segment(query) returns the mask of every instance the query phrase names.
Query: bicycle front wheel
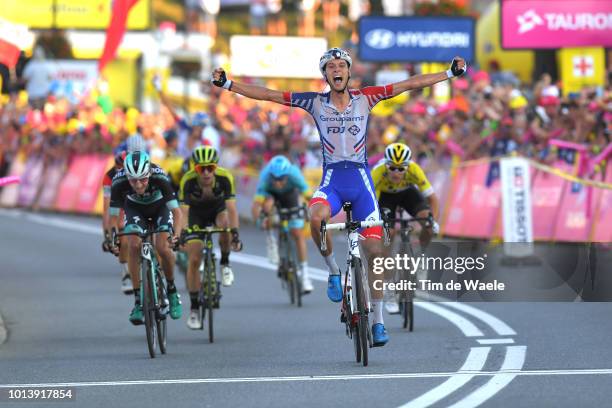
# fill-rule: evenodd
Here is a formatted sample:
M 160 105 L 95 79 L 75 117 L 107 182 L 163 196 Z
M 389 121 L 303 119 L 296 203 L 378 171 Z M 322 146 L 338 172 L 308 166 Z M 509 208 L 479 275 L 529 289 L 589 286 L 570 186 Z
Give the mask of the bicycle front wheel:
M 361 346 L 362 358 L 363 367 L 368 365 L 368 324 L 369 326 L 368 312 L 366 302 L 367 300 L 365 292 L 366 289 L 364 283 L 363 268 L 360 259 L 354 258 L 352 262 L 353 270 L 353 276 L 355 284 L 355 290 L 358 314 L 358 325 L 357 323 L 359 341 Z
M 156 274 L 157 290 L 158 295 L 156 305 L 156 323 L 157 337 L 160 351 L 162 354 L 166 354 L 167 348 L 167 321 L 166 308 L 167 296 L 166 289 L 162 275 L 159 270 Z
M 215 263 L 211 258 L 207 264 L 207 268 L 206 276 L 207 282 L 205 294 L 206 298 L 206 303 L 208 314 L 208 320 L 209 342 L 212 343 L 214 342 L 214 322 L 213 315 L 214 305 L 216 293 L 216 276 Z
M 152 268 L 151 264 L 145 260 L 142 266 L 142 282 L 143 294 L 142 305 L 144 317 L 148 349 L 151 358 L 155 358 L 156 354 L 156 326 L 154 298 L 154 283 L 151 278 Z

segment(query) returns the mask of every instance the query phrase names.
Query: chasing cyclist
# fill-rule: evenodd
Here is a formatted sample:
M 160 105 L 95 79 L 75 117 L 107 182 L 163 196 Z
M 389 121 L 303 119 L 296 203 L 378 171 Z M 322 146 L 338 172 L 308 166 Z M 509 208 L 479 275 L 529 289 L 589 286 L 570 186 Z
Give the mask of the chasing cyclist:
M 166 173 L 159 167 L 151 162 L 148 153 L 141 151 L 135 151 L 127 154 L 124 163 L 124 168 L 115 175 L 112 182 L 109 212 L 110 216 L 110 226 L 116 231 L 120 228 L 119 217 L 120 209 L 124 210 L 125 223 L 124 232 L 143 231 L 147 226 L 147 220 L 152 218 L 155 229 L 155 236 L 154 245 L 161 262 L 162 268 L 166 277 L 170 307 L 170 314 L 173 320 L 180 319 L 182 312 L 180 297 L 175 286 L 173 273 L 175 257 L 168 239 L 173 224 L 181 225 L 181 213 L 176 196 Z M 132 279 L 135 298 L 135 305 L 128 319 L 135 325 L 144 324 L 142 308 L 140 301 L 140 286 L 139 265 L 141 245 L 141 238 L 130 234 L 127 238 L 128 254 L 128 268 Z M 117 255 L 119 250 L 113 241 L 112 252 Z M 178 242 L 177 231 L 171 241 Z
M 117 172 L 122 170 L 125 157 L 127 153 L 125 144 L 120 144 L 114 151 L 114 165 L 104 175 L 102 184 L 103 188 L 103 211 L 102 222 L 104 238 L 101 249 L 105 252 L 111 252 L 112 244 L 112 235 L 109 212 L 112 180 Z M 121 289 L 124 294 L 128 295 L 133 293 L 133 289 L 127 262 L 128 251 L 127 242 L 127 237 L 123 236 L 120 239 L 120 248 L 118 258 L 121 265 L 121 275 L 122 273 Z M 122 230 L 123 224 L 123 220 L 121 220 L 120 230 Z
M 219 238 L 219 245 L 221 249 L 221 258 L 220 262 L 223 286 L 231 286 L 234 280 L 234 275 L 229 262 L 230 248 L 238 252 L 243 248 L 238 233 L 239 221 L 235 198 L 235 186 L 233 177 L 228 170 L 218 166 L 219 157 L 216 149 L 210 146 L 203 146 L 193 150 L 192 159 L 195 168 L 187 172 L 183 177 L 180 184 L 179 198 L 183 214 L 187 216 L 189 230 L 214 226 L 221 228 L 232 228 L 232 233 L 222 233 Z M 198 297 L 201 284 L 199 270 L 202 259 L 203 242 L 199 240 L 189 240 L 186 245 L 188 257 L 187 282 L 191 305 L 187 326 L 194 330 L 201 329 L 202 322 L 199 313 L 199 302 Z
M 275 204 L 280 208 L 293 208 L 301 205 L 300 196 L 308 197 L 309 189 L 307 184 L 298 167 L 292 164 L 286 157 L 279 155 L 272 158 L 261 172 L 252 209 L 253 218 L 257 222 L 262 211 L 266 214 L 270 214 Z M 290 232 L 296 244 L 298 261 L 298 275 L 301 279 L 303 294 L 312 293 L 313 285 L 310 279 L 308 269 L 306 240 L 303 233 L 304 223 L 304 218 L 294 218 L 289 221 Z M 275 250 L 275 245 L 269 243 L 268 250 L 276 255 L 276 260 L 278 256 Z M 265 229 L 270 232 L 269 225 L 264 224 Z
M 463 74 L 467 68 L 464 60 L 459 57 L 453 59 L 450 69 L 445 72 L 414 76 L 406 80 L 384 86 L 375 86 L 348 90 L 352 60 L 347 52 L 338 48 L 332 48 L 324 53 L 319 62 L 319 69 L 330 88 L 330 92 L 282 92 L 255 85 L 239 83 L 228 79 L 224 70 L 220 68 L 213 71 L 212 80 L 215 85 L 254 99 L 272 101 L 289 106 L 302 108 L 312 115 L 319 132 L 323 157 L 323 181 L 310 202 L 311 220 L 311 233 L 316 246 L 320 248 L 320 229 L 321 221 L 327 220 L 341 210 L 343 202 L 352 202 L 354 218 L 358 220 L 380 220 L 379 209 L 367 163 L 366 149 L 367 125 L 370 111 L 379 102 L 410 90 L 422 88 Z M 327 294 L 331 301 L 338 302 L 342 301 L 342 288 L 339 269 L 333 256 L 331 236 L 328 236 L 327 251 L 321 253 L 330 271 Z M 382 307 L 383 292 L 372 290 L 374 321 L 372 329 L 374 346 L 383 346 L 389 340 L 384 325 Z M 361 234 L 365 239 L 362 243 L 369 259 L 382 256 L 382 227 L 362 229 Z
M 419 238 L 422 252 L 429 244 L 434 234 L 439 233 L 439 226 L 436 221 L 439 209 L 439 201 L 430 183 L 421 167 L 415 162 L 411 160 L 412 153 L 410 147 L 403 143 L 392 143 L 386 147 L 383 160 L 372 169 L 372 177 L 380 209 L 388 209 L 391 217 L 394 217 L 398 207 L 408 212 L 414 218 L 427 218 L 431 213 L 434 220 L 433 225 L 426 225 L 425 221 L 421 221 L 421 230 Z M 392 314 L 399 313 L 399 305 L 393 300 L 385 302 L 386 310 Z M 391 246 L 384 253 L 388 256 Z

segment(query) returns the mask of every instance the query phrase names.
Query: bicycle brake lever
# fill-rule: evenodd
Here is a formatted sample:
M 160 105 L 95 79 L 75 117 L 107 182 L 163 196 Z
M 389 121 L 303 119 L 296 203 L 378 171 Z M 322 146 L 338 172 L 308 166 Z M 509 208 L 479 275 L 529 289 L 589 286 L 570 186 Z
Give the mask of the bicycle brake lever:
M 389 225 L 388 221 L 385 220 L 383 226 L 383 238 L 384 236 L 383 243 L 386 248 L 387 247 L 390 245 L 390 238 Z
M 321 224 L 321 242 L 320 246 L 321 252 L 326 252 L 327 248 L 326 241 L 326 230 L 325 225 L 326 225 L 325 221 L 322 221 Z

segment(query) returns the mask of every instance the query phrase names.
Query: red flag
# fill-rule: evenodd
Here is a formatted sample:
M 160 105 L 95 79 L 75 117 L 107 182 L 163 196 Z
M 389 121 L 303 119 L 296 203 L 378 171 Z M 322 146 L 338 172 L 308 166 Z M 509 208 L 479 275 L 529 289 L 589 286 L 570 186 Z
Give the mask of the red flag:
M 19 58 L 20 52 L 19 48 L 13 44 L 0 38 L 0 64 L 4 64 L 9 68 L 15 67 Z
M 113 60 L 120 43 L 126 30 L 126 24 L 130 9 L 139 1 L 137 0 L 113 0 L 111 16 L 111 20 L 107 29 L 105 45 L 102 55 L 99 60 L 98 67 L 98 71 L 101 72 L 107 63 Z

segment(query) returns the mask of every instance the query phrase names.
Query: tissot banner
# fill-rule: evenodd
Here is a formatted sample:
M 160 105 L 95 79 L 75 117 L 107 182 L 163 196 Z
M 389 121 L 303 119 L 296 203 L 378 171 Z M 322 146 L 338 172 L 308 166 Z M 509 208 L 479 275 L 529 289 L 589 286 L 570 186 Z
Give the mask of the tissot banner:
M 474 20 L 466 17 L 379 17 L 363 17 L 359 23 L 359 32 L 360 36 L 359 51 L 360 59 L 367 61 L 405 61 L 450 62 L 452 58 L 458 55 L 469 61 L 473 60 L 475 47 L 474 26 Z
M 560 0 L 556 1 L 544 0 L 503 0 L 501 12 L 501 42 L 503 48 L 555 48 L 593 46 L 612 47 L 612 1 L 600 0 Z

